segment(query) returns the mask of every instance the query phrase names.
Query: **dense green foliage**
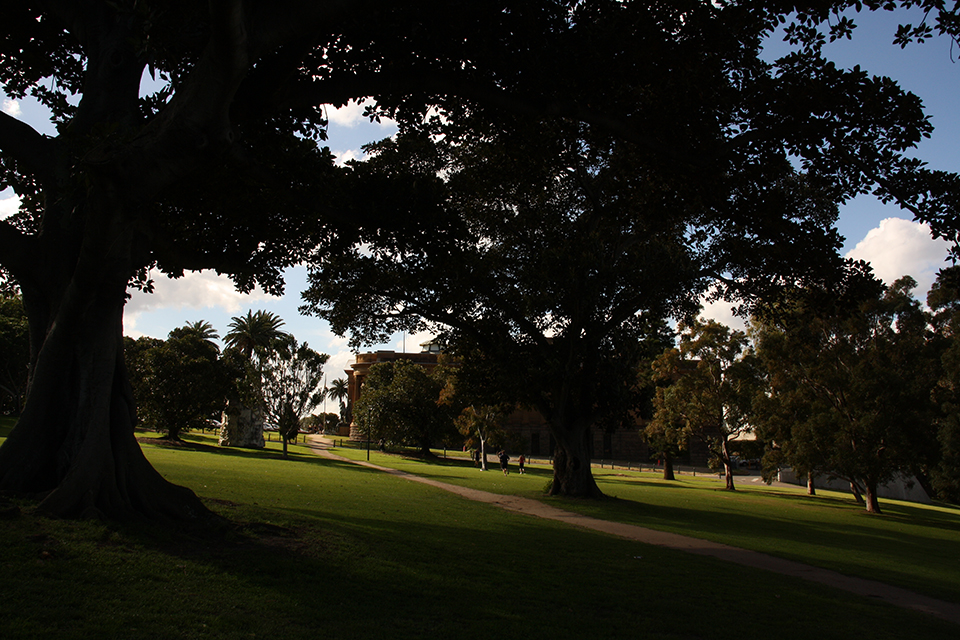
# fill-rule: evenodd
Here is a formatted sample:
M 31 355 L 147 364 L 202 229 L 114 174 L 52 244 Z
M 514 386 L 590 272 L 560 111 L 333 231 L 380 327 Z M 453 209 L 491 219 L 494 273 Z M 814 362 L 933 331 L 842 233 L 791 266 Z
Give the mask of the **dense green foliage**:
M 932 394 L 938 409 L 938 426 L 939 462 L 930 465 L 931 483 L 941 497 L 960 505 L 960 268 L 952 267 L 942 270 L 927 297 L 927 303 L 931 311 L 936 351 L 940 357 L 941 377 Z
M 760 386 L 760 374 L 756 360 L 749 351 L 747 335 L 739 331 L 734 331 L 714 321 L 695 321 L 681 326 L 679 348 L 666 350 L 652 365 L 655 379 L 671 383 L 657 387 L 654 403 L 656 413 L 645 429 L 649 435 L 679 447 L 691 438 L 696 438 L 707 444 L 716 464 L 724 469 L 727 490 L 734 490 L 732 441 L 752 431 L 752 405 Z
M 270 347 L 262 352 L 260 363 L 262 374 L 261 386 L 266 419 L 277 425 L 284 444 L 284 456 L 289 441 L 295 438 L 299 432 L 301 419 L 314 410 L 323 401 L 323 366 L 330 357 L 325 354 L 320 354 L 310 348 L 306 342 L 299 344 L 294 337 L 276 340 Z
M 941 352 L 945 343 L 932 333 L 931 318 L 910 294 L 916 283 L 906 276 L 887 288 L 869 274 L 854 271 L 843 288 L 830 292 L 807 289 L 754 323 L 757 353 L 769 377 L 767 392 L 758 398 L 754 420 L 763 438 L 774 446 L 768 454 L 768 468 L 784 460 L 803 474 L 822 474 L 845 479 L 865 494 L 867 511 L 878 512 L 877 487 L 897 476 L 916 477 L 931 494 L 930 474 L 941 458 L 936 439 L 937 410 L 934 392 L 942 380 Z
M 125 357 L 138 407 L 138 416 L 140 425 L 166 434 L 175 441 L 184 432 L 209 428 L 211 420 L 218 420 L 239 373 L 220 357 L 219 348 L 204 335 L 210 335 L 187 326 L 172 330 L 166 341 L 151 338 L 125 339 Z
M 449 406 L 440 402 L 441 395 L 445 382 L 438 369 L 428 372 L 425 368 L 406 359 L 399 359 L 395 361 L 377 363 L 371 367 L 365 379 L 362 395 L 354 405 L 354 416 L 357 424 L 366 438 L 379 442 L 415 445 L 427 454 L 431 447 L 457 434 L 453 424 L 454 414 Z

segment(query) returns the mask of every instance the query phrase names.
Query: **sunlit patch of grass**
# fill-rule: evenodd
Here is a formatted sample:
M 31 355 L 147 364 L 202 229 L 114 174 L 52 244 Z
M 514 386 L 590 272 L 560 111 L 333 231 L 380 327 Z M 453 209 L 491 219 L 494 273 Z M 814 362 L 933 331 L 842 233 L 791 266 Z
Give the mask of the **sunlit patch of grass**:
M 553 472 L 544 465 L 534 465 L 525 476 L 514 474 L 504 477 L 496 467 L 485 473 L 462 461 L 418 459 L 398 455 L 371 453 L 372 462 L 472 488 L 539 499 L 585 515 L 712 540 L 892 584 L 943 599 L 960 602 L 960 574 L 956 559 L 960 557 L 960 509 L 944 505 L 929 505 L 882 499 L 883 516 L 868 515 L 848 494 L 821 490 L 816 497 L 807 496 L 804 488 L 784 486 L 773 487 L 740 479 L 736 492 L 725 491 L 723 482 L 715 476 L 678 475 L 676 481 L 664 481 L 657 472 L 594 469 L 594 475 L 600 488 L 611 500 L 591 501 L 543 497 L 541 482 L 531 482 L 535 478 L 548 479 Z M 366 452 L 344 447 L 336 453 L 358 460 Z
M 516 635 L 531 639 L 566 637 L 727 639 L 731 625 L 717 623 L 718 614 L 735 623 L 738 637 L 766 637 L 774 631 L 779 639 L 868 637 L 882 639 L 902 638 L 904 628 L 917 637 L 950 637 L 955 628 L 927 616 L 793 579 L 511 513 L 343 461 L 322 459 L 297 446 L 286 461 L 272 445 L 265 452 L 215 448 L 206 437 L 191 438 L 194 448 L 143 444 L 147 457 L 170 480 L 191 487 L 232 525 L 214 532 L 173 531 L 147 524 L 57 521 L 36 516 L 30 500 L 12 498 L 19 511 L 0 523 L 0 638 L 376 638 L 479 638 Z M 497 469 L 486 474 L 449 465 L 416 463 L 447 476 L 472 473 L 491 477 L 485 482 L 532 483 L 539 491 L 540 477 L 503 477 Z

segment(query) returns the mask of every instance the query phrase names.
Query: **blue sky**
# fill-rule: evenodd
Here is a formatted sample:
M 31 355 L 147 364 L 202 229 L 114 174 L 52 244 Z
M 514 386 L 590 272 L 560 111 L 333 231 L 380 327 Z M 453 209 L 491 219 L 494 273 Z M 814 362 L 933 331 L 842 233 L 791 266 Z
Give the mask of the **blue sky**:
M 960 47 L 941 37 L 903 50 L 891 44 L 898 22 L 919 22 L 917 13 L 907 18 L 902 12 L 855 15 L 858 26 L 853 39 L 828 45 L 827 54 L 843 68 L 858 64 L 871 74 L 890 76 L 921 98 L 935 128 L 932 138 L 922 142 L 914 154 L 934 168 L 960 173 L 960 105 L 960 64 L 953 61 L 960 57 Z M 327 370 L 331 379 L 342 375 L 342 370 L 353 358 L 344 339 L 333 335 L 324 321 L 299 316 L 299 293 L 305 286 L 305 268 L 296 268 L 287 273 L 287 294 L 279 299 L 259 293 L 243 296 L 234 291 L 228 280 L 206 271 L 172 282 L 159 275 L 156 293 L 150 296 L 135 293 L 125 312 L 125 333 L 134 336 L 147 335 L 164 338 L 172 328 L 200 319 L 210 322 L 221 334 L 226 333 L 231 317 L 262 308 L 276 313 L 286 321 L 285 328 L 317 350 L 332 355 Z M 866 195 L 842 207 L 839 229 L 846 239 L 844 253 L 870 261 L 879 276 L 889 282 L 906 273 L 915 277 L 920 283 L 917 293 L 922 298 L 946 255 L 946 244 L 932 241 L 926 231 L 894 205 L 885 205 Z M 329 147 L 340 160 L 361 157 L 361 145 L 394 134 L 395 126 L 370 123 L 362 118 L 362 108 L 354 105 L 340 110 L 330 110 Z M 44 133 L 53 133 L 41 109 L 29 100 L 18 102 L 3 99 L 3 110 L 26 121 Z M 370 349 L 419 350 L 418 344 L 428 336 L 397 336 L 387 345 L 371 345 Z M 738 324 L 723 303 L 705 309 L 705 315 L 734 325 Z M 11 191 L 0 192 L 0 217 L 11 214 L 18 204 Z M 773 40 L 769 46 L 772 52 L 782 50 L 783 44 Z

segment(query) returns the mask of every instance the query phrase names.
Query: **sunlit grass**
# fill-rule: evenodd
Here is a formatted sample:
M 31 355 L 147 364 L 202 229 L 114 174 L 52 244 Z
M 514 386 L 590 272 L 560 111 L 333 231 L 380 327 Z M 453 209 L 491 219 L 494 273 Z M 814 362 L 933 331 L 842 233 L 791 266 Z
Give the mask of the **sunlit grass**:
M 807 496 L 804 488 L 783 486 L 773 487 L 741 477 L 736 492 L 725 491 L 723 481 L 714 476 L 679 475 L 676 481 L 664 481 L 658 473 L 594 468 L 594 474 L 600 488 L 610 499 L 601 502 L 543 497 L 544 486 L 553 474 L 546 465 L 536 465 L 522 476 L 514 472 L 504 478 L 497 466 L 485 473 L 460 460 L 429 460 L 372 452 L 371 462 L 477 489 L 536 498 L 582 514 L 717 541 L 892 584 L 960 603 L 960 509 L 943 505 L 927 505 L 882 499 L 883 516 L 868 515 L 848 494 L 821 490 L 816 497 Z M 364 459 L 367 452 L 344 447 L 335 452 L 354 459 Z
M 218 448 L 210 436 L 190 436 L 193 448 L 143 444 L 148 459 L 170 480 L 190 487 L 232 524 L 219 532 L 172 532 L 149 525 L 62 521 L 36 517 L 31 500 L 11 498 L 21 511 L 0 522 L 0 638 L 402 638 L 575 637 L 688 639 L 752 638 L 902 638 L 905 628 L 915 637 L 952 638 L 956 628 L 926 616 L 801 581 L 519 515 L 349 463 L 318 458 L 302 446 L 291 447 L 290 459 L 282 460 L 276 441 L 265 452 Z M 493 469 L 490 482 L 542 484 L 543 477 L 505 478 Z M 447 476 L 461 472 L 447 467 L 426 465 Z

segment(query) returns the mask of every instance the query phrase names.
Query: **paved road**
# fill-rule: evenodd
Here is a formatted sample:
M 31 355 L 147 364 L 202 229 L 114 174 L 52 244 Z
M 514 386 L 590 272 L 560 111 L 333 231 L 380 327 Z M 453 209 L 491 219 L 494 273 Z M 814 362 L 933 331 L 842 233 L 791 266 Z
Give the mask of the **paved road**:
M 602 520 L 566 511 L 533 499 L 497 494 L 450 484 L 362 461 L 354 461 L 329 452 L 330 443 L 317 436 L 308 436 L 307 445 L 319 455 L 353 463 L 448 491 L 472 500 L 495 505 L 507 510 L 561 522 L 645 543 L 712 557 L 742 565 L 808 580 L 886 602 L 901 607 L 920 611 L 960 625 L 960 604 L 942 601 L 883 583 L 854 577 L 753 551 L 738 548 L 701 539 L 620 523 Z

